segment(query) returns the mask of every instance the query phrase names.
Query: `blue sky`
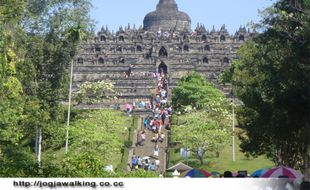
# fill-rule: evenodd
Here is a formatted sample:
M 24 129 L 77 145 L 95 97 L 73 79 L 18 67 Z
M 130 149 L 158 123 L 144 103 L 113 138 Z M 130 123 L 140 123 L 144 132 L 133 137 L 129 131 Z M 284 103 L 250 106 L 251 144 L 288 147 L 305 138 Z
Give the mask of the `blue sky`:
M 217 30 L 224 24 L 225 24 L 230 33 L 234 33 L 241 25 L 246 26 L 250 21 L 258 22 L 260 19 L 258 11 L 268 7 L 276 1 L 274 0 L 204 0 L 176 0 L 179 10 L 186 12 L 191 17 L 192 23 L 192 29 L 194 29 L 198 22 L 203 24 L 211 31 L 213 24 Z M 127 26 L 129 22 L 132 26 L 134 24 L 138 27 L 143 24 L 144 16 L 149 12 L 155 10 L 157 4 L 160 0 L 92 0 L 93 8 L 91 12 L 91 16 L 96 22 L 96 29 L 97 31 L 103 26 L 107 25 L 110 30 L 118 30 L 119 26 Z

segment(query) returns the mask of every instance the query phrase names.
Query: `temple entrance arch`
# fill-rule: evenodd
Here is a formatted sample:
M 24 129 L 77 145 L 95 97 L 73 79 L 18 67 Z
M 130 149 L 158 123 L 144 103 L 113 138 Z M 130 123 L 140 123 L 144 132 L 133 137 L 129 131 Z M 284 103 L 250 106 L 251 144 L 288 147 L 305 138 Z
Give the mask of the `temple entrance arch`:
M 159 57 L 167 57 L 168 55 L 168 53 L 165 47 L 162 46 L 159 52 Z
M 164 72 L 162 73 L 166 74 L 168 73 L 168 69 L 167 65 L 163 62 L 161 62 L 158 67 L 158 72 L 160 73 Z

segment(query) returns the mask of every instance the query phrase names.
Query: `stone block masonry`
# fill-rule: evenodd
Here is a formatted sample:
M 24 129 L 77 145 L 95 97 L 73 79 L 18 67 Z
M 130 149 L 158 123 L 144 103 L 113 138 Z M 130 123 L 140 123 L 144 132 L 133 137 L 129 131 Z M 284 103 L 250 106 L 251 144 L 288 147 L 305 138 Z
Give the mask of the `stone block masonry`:
M 113 82 L 118 93 L 118 99 L 120 103 L 128 102 L 129 103 L 134 100 L 151 99 L 155 95 L 153 90 L 157 87 L 155 74 L 160 71 L 167 73 L 169 78 L 169 90 L 176 86 L 179 79 L 186 74 L 194 71 L 200 73 L 205 76 L 208 81 L 212 82 L 220 88 L 222 87 L 217 84 L 217 79 L 223 71 L 231 66 L 233 60 L 237 59 L 236 53 L 242 43 L 256 35 L 241 27 L 233 36 L 229 34 L 224 25 L 217 31 L 214 27 L 210 32 L 202 25 L 198 25 L 193 32 L 190 28 L 190 19 L 187 14 L 179 11 L 175 0 L 160 0 L 155 11 L 147 15 L 144 20 L 144 27 L 137 28 L 129 26 L 124 28 L 120 27 L 116 33 L 112 33 L 108 28 L 102 28 L 93 40 L 80 43 L 78 53 L 75 58 L 74 73 L 74 90 L 83 82 L 92 81 L 109 80 Z

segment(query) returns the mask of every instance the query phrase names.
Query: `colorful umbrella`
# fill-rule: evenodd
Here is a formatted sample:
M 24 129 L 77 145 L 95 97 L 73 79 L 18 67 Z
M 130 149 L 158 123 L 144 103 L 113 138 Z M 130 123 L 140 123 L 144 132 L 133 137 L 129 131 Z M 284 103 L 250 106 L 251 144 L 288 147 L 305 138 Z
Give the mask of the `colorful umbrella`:
M 145 105 L 145 102 L 141 101 L 142 102 L 139 102 L 138 106 L 141 107 L 145 107 L 146 103 Z
M 260 177 L 268 170 L 266 169 L 260 169 L 258 170 L 257 170 L 251 174 L 251 177 Z
M 204 170 L 200 169 L 192 169 L 187 171 L 186 171 L 181 174 L 182 177 L 188 177 L 195 178 L 199 178 L 199 177 L 203 178 L 211 176 L 211 174 Z
M 131 105 L 128 103 L 127 103 L 124 105 L 126 109 L 131 109 Z
M 289 179 L 293 181 L 297 179 L 303 178 L 303 174 L 301 172 L 288 167 L 278 167 L 271 169 L 265 172 L 262 176 L 264 178 L 277 178 L 281 176 L 285 176 L 289 177 Z

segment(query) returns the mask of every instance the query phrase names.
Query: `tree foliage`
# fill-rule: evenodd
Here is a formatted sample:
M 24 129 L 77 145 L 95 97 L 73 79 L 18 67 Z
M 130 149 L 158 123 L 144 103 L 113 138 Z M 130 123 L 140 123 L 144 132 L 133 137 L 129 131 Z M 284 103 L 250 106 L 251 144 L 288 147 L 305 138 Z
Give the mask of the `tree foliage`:
M 96 103 L 100 103 L 107 99 L 115 98 L 116 93 L 114 89 L 114 85 L 111 82 L 107 81 L 100 81 L 96 82 L 86 82 L 81 85 L 78 90 L 75 94 L 75 99 L 77 102 L 78 103 L 91 104 Z
M 203 76 L 199 74 L 194 72 L 181 78 L 177 85 L 173 90 L 172 105 L 177 109 L 182 110 L 182 108 L 189 106 L 196 109 L 206 109 L 211 112 L 215 112 L 218 114 L 223 114 L 223 115 L 227 114 L 226 109 L 222 109 L 227 105 L 226 99 L 222 92 L 215 88 L 211 83 L 207 82 Z
M 227 143 L 229 138 L 228 125 L 223 121 L 216 121 L 209 113 L 205 112 L 195 112 L 187 114 L 181 116 L 177 122 L 181 124 L 177 126 L 172 130 L 173 136 L 173 140 L 181 144 L 181 146 L 195 153 L 195 155 L 200 161 L 201 165 L 203 165 L 204 156 L 208 152 L 206 151 L 219 153 L 221 148 Z
M 23 0 L 0 0 L 0 7 L 0 117 L 0 176 L 35 176 L 39 174 L 38 166 L 34 159 L 34 154 L 35 130 L 41 128 L 43 132 L 43 140 L 42 147 L 43 151 L 60 149 L 64 144 L 64 133 L 63 129 L 64 117 L 64 111 L 61 105 L 61 101 L 67 97 L 64 89 L 67 85 L 67 70 L 68 64 L 75 54 L 77 42 L 82 38 L 77 36 L 77 32 L 82 33 L 90 33 L 92 24 L 89 17 L 90 3 L 88 0 L 31 0 L 27 1 Z
M 240 59 L 234 63 L 231 71 L 233 74 L 231 80 L 238 96 L 245 104 L 238 112 L 238 119 L 239 127 L 245 129 L 246 135 L 241 135 L 242 144 L 241 145 L 242 150 L 253 155 L 258 155 L 267 153 L 278 165 L 288 165 L 292 167 L 301 167 L 307 163 L 307 154 L 310 136 L 309 108 L 310 102 L 310 64 L 310 28 L 309 1 L 299 1 L 279 0 L 275 5 L 268 9 L 263 14 L 263 20 L 258 26 L 262 28 L 263 32 L 253 39 L 253 41 L 246 43 L 240 48 L 239 53 Z
M 126 132 L 126 126 L 127 119 L 122 113 L 110 110 L 102 110 L 93 112 L 83 119 L 78 120 L 74 123 L 74 127 L 72 127 L 70 132 L 71 136 L 70 141 L 72 145 L 70 149 L 77 152 L 86 152 L 86 151 L 101 155 L 101 161 L 106 164 L 111 164 L 115 158 L 113 156 L 120 154 L 124 145 L 124 141 L 123 137 Z
M 127 117 L 120 112 L 108 110 L 100 110 L 96 111 L 88 111 L 80 113 L 78 117 L 75 117 L 70 128 L 70 143 L 69 152 L 66 156 L 63 149 L 65 138 L 65 125 L 56 122 L 45 124 L 42 131 L 43 141 L 42 145 L 44 153 L 40 167 L 36 161 L 32 150 L 34 142 L 34 133 L 29 133 L 30 137 L 25 137 L 20 140 L 20 144 L 8 144 L 2 148 L 0 163 L 0 176 L 25 177 L 111 177 L 119 175 L 128 175 L 122 173 L 110 174 L 104 171 L 105 166 L 113 164 L 116 168 L 117 160 L 121 157 L 124 146 L 124 141 L 128 138 L 125 138 L 128 133 L 127 129 L 130 118 Z M 33 117 L 31 122 L 38 122 Z M 29 127 L 28 131 L 35 131 Z M 25 120 L 30 122 L 30 119 Z
M 0 134 L 0 176 L 13 177 L 99 177 L 110 176 L 102 168 L 118 159 L 113 156 L 120 156 L 124 145 L 123 138 L 127 119 L 118 113 L 107 111 L 99 111 L 80 116 L 73 115 L 73 125 L 70 129 L 70 151 L 69 155 L 63 155 L 63 148 L 65 141 L 65 110 L 60 102 L 67 100 L 68 74 L 68 67 L 76 52 L 78 43 L 86 37 L 92 37 L 92 22 L 89 16 L 91 5 L 89 0 L 20 0 L 4 1 L 0 0 L 0 7 Z M 104 92 L 105 97 L 113 94 L 111 83 L 99 82 L 89 88 L 86 86 L 80 95 L 88 95 L 103 98 L 97 94 Z M 42 160 L 40 164 L 35 160 L 36 129 L 42 129 Z
M 23 93 L 22 87 L 20 81 L 16 77 L 16 71 L 15 66 L 16 62 L 15 53 L 10 49 L 0 54 L 0 59 L 2 67 L 0 69 L 1 74 L 0 95 L 0 138 L 2 142 L 8 142 L 17 143 L 20 139 L 22 135 L 21 130 L 19 124 L 23 119 L 24 114 L 23 113 L 23 107 L 24 101 L 22 97 L 22 91 Z
M 20 60 L 17 56 L 17 52 L 15 48 L 16 44 L 14 40 L 14 33 L 17 31 L 16 26 L 18 19 L 22 13 L 24 2 L 22 2 L 18 5 L 14 5 L 15 0 L 8 3 L 1 3 L 0 6 L 0 72 L 0 143 L 0 149 L 2 144 L 5 145 L 12 143 L 16 145 L 23 136 L 21 127 L 19 126 L 19 122 L 23 120 L 23 110 L 24 100 L 22 96 L 23 92 L 22 86 L 20 81 L 17 77 L 16 65 Z M 1 148 L 0 151 L 1 154 Z
M 173 128 L 172 134 L 173 140 L 181 144 L 182 147 L 186 148 L 195 153 L 195 155 L 200 161 L 202 165 L 206 151 L 219 153 L 222 146 L 228 142 L 229 137 L 228 128 L 230 125 L 228 108 L 229 110 L 229 103 L 223 94 L 211 84 L 206 81 L 203 76 L 197 73 L 193 73 L 186 76 L 182 77 L 179 83 L 173 90 L 172 104 L 175 108 L 180 110 L 185 113 L 179 116 L 173 116 L 177 118 L 179 125 Z

